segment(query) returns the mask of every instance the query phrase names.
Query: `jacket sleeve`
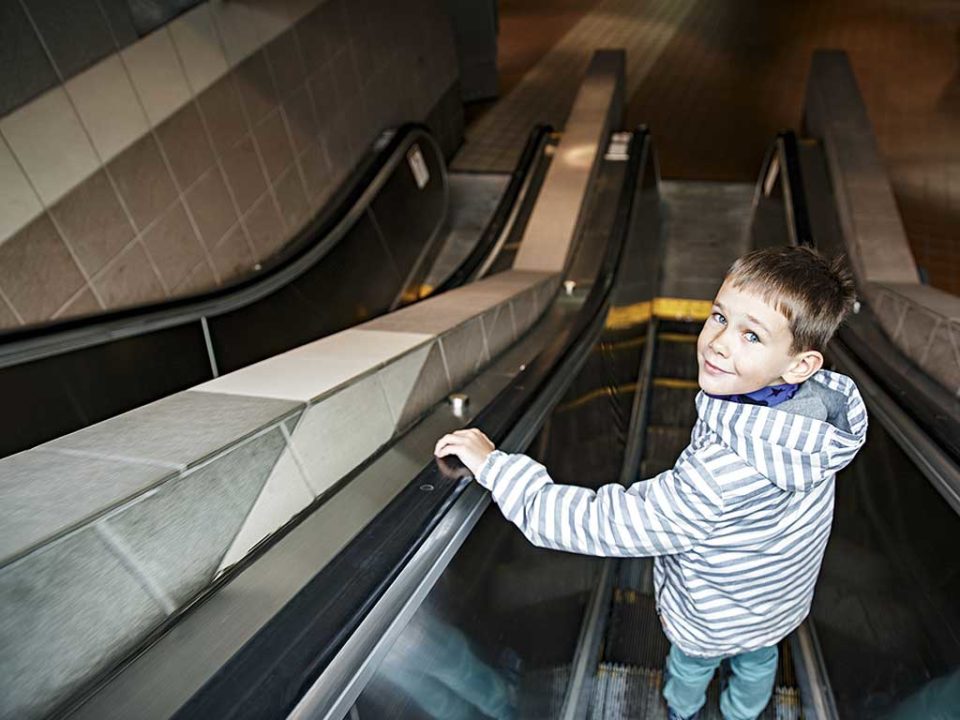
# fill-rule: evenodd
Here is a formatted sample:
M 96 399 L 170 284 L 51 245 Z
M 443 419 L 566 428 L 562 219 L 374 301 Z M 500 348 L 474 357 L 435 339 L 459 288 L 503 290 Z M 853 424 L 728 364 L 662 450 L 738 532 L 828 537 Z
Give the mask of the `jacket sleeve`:
M 477 474 L 477 481 L 489 490 L 506 518 L 515 524 L 531 542 L 538 546 L 592 555 L 621 557 L 667 555 L 685 551 L 707 538 L 722 511 L 722 491 L 699 453 L 685 453 L 673 469 L 627 487 L 614 483 L 595 490 L 553 483 L 544 466 L 524 455 L 493 451 Z

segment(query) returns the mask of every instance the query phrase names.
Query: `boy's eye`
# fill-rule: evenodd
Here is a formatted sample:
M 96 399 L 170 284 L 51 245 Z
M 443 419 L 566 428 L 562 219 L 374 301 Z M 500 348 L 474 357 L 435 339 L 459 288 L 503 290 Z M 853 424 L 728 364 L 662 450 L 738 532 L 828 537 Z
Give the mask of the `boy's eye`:
M 751 343 L 756 343 L 760 342 L 759 336 L 755 333 L 751 331 L 747 331 L 744 335 L 747 341 Z
M 712 316 L 715 321 L 721 324 L 726 324 L 726 319 L 721 313 L 717 312 L 713 312 Z

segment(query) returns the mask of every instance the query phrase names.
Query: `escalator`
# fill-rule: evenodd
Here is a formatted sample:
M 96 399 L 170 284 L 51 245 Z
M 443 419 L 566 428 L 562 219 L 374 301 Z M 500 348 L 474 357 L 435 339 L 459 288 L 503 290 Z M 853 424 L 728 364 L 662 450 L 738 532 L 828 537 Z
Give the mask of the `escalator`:
M 645 559 L 615 561 L 564 554 L 532 547 L 493 507 L 487 509 L 406 624 L 375 657 L 332 704 L 327 693 L 309 693 L 290 717 L 411 718 L 466 717 L 579 718 L 663 718 L 662 670 L 668 644 L 660 628 L 652 597 L 651 562 Z M 845 331 L 830 346 L 827 365 L 856 379 L 874 419 L 868 442 L 856 460 L 838 478 L 834 527 L 810 618 L 782 643 L 774 693 L 763 718 L 950 718 L 960 704 L 960 564 L 949 539 L 960 536 L 957 461 L 940 437 L 958 438 L 957 414 L 926 415 L 939 426 L 933 431 L 918 424 L 885 388 L 902 386 L 903 376 L 870 374 L 851 351 L 851 334 Z M 670 466 L 687 441 L 694 417 L 696 305 L 651 302 L 647 317 L 618 311 L 644 305 L 640 296 L 619 295 L 631 273 L 621 269 L 606 327 L 536 435 L 526 426 L 527 443 L 512 443 L 510 434 L 499 445 L 510 451 L 523 450 L 550 468 L 555 481 L 593 487 L 616 478 L 648 477 Z M 821 236 L 806 207 L 810 186 L 797 159 L 797 140 L 788 134 L 779 136 L 758 183 L 748 235 L 752 245 L 813 244 Z M 717 719 L 719 682 L 713 680 L 702 717 Z M 931 401 L 913 387 L 913 406 Z M 893 351 L 873 345 L 877 354 L 889 358 Z M 622 261 L 630 267 L 629 240 Z
M 429 462 L 354 540 L 268 612 L 250 597 L 269 597 L 303 569 L 329 516 L 317 511 L 271 542 L 195 605 L 74 708 L 71 717 L 508 718 L 665 717 L 660 692 L 666 644 L 652 603 L 649 560 L 616 561 L 537 549 L 527 542 L 462 470 Z M 390 449 L 363 468 L 340 495 L 348 496 L 382 473 L 409 472 L 410 458 L 427 461 L 434 441 L 455 422 L 479 427 L 507 452 L 526 452 L 549 466 L 556 481 L 595 487 L 615 479 L 625 482 L 669 467 L 688 438 L 696 389 L 693 344 L 705 298 L 661 297 L 671 233 L 650 137 L 642 129 L 630 134 L 626 150 L 609 151 L 594 185 L 565 289 L 537 326 L 463 390 L 470 408 L 465 416 L 440 405 Z M 775 696 L 764 718 L 937 717 L 919 710 L 952 701 L 960 659 L 958 560 L 945 538 L 957 537 L 958 511 L 935 486 L 929 474 L 956 472 L 956 462 L 911 419 L 901 417 L 883 387 L 897 380 L 867 375 L 841 337 L 828 360 L 859 383 L 876 421 L 861 456 L 839 477 L 835 525 L 811 619 L 782 644 Z M 816 241 L 818 225 L 809 221 L 794 139 L 781 135 L 771 152 L 736 241 L 757 244 Z M 710 689 L 706 717 L 717 718 L 716 684 Z M 929 442 L 902 453 L 896 445 L 923 437 Z M 921 456 L 932 458 L 933 469 L 917 467 Z M 743 199 L 742 188 L 717 188 Z

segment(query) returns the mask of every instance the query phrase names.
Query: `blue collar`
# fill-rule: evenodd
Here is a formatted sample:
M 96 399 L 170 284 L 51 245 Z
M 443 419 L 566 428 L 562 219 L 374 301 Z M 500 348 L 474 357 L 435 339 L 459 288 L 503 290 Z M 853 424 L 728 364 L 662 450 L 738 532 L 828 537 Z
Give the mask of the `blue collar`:
M 799 388 L 799 384 L 785 383 L 776 385 L 764 387 L 749 393 L 720 396 L 711 396 L 716 398 L 740 403 L 773 407 L 793 397 Z

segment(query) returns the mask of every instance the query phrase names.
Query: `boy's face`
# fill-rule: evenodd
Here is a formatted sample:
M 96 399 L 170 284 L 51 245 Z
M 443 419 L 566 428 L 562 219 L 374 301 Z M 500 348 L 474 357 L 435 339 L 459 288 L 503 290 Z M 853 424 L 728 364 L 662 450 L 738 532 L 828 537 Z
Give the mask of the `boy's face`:
M 812 354 L 819 357 L 819 353 L 791 353 L 793 338 L 787 317 L 747 288 L 736 288 L 725 281 L 715 298 L 711 316 L 706 321 L 698 337 L 697 349 L 700 389 L 711 395 L 728 395 L 748 393 L 770 385 L 805 380 L 812 372 L 797 374 L 798 364 L 803 365 L 803 357 Z

